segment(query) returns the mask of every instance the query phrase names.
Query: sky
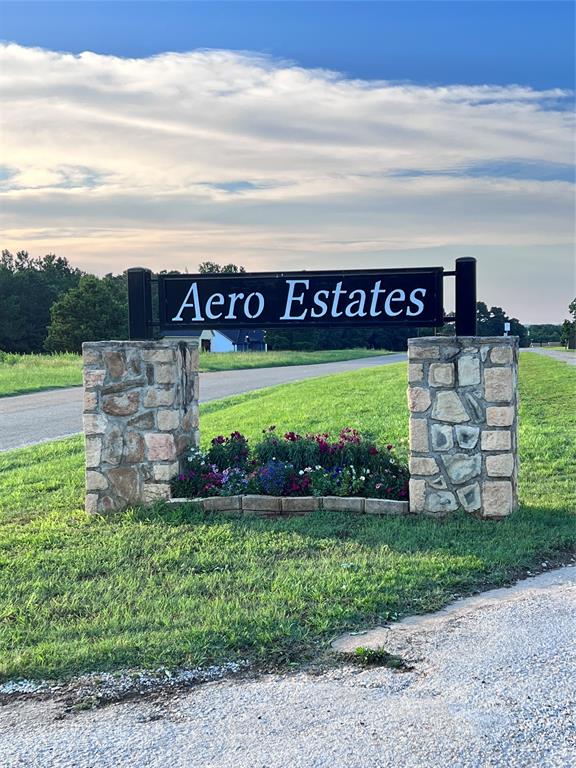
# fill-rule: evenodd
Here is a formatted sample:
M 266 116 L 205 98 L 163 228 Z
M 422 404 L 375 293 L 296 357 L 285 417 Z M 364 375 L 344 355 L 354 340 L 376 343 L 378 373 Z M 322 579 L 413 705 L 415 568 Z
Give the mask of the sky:
M 0 177 L 2 248 L 66 256 L 74 265 L 101 274 L 133 266 L 194 271 L 201 260 L 242 263 L 248 270 L 362 268 L 439 265 L 451 269 L 457 256 L 477 256 L 479 298 L 528 323 L 561 322 L 576 291 L 573 242 L 574 178 L 573 166 L 574 6 L 567 2 L 204 2 L 19 2 L 0 5 L 1 158 Z

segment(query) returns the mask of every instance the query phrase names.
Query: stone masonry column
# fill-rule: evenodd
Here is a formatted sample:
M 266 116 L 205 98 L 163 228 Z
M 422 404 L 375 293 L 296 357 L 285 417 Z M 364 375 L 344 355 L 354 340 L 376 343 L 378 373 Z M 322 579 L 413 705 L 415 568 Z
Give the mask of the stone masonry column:
M 102 513 L 119 510 L 131 504 L 147 503 L 170 496 L 170 479 L 179 472 L 189 447 L 199 445 L 198 390 L 198 342 L 192 339 L 187 342 L 166 339 L 159 341 L 117 341 L 87 342 L 83 344 L 84 388 L 84 427 L 86 446 L 86 511 Z
M 517 509 L 517 474 L 518 470 L 517 421 L 518 398 L 517 389 L 518 337 L 425 337 L 409 339 L 408 344 L 408 400 L 410 412 L 410 509 L 412 513 L 439 514 L 450 512 L 460 508 L 486 518 L 504 517 Z

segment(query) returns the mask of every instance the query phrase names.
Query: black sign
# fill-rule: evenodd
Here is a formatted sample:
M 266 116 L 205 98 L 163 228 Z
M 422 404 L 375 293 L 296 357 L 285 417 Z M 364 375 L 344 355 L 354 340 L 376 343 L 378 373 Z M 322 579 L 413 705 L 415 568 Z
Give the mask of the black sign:
M 149 269 L 128 268 L 129 339 L 148 339 L 164 335 L 185 335 L 204 329 L 287 327 L 287 328 L 398 325 L 417 327 L 432 327 L 455 321 L 456 336 L 476 336 L 476 260 L 472 257 L 456 258 L 455 271 L 444 271 L 442 267 L 388 270 L 324 271 L 307 272 L 197 275 L 165 274 L 154 276 Z M 455 313 L 451 316 L 443 316 L 443 278 L 455 277 Z M 152 285 L 158 286 L 157 304 L 152 295 Z
M 401 270 L 318 271 L 310 272 L 195 275 L 158 275 L 160 328 L 161 333 L 185 335 L 192 328 L 224 329 L 234 327 L 320 327 L 352 326 L 361 327 L 392 325 L 417 326 L 438 326 L 443 324 L 443 268 L 418 268 Z

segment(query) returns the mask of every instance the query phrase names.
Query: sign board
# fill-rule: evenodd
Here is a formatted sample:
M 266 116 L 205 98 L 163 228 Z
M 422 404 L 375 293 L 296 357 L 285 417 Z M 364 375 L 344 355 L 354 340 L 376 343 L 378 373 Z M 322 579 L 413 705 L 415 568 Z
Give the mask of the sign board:
M 456 336 L 473 336 L 476 332 L 476 263 L 473 257 L 457 258 L 454 271 L 446 271 L 441 267 L 369 270 L 321 271 L 213 274 L 152 274 L 148 269 L 134 268 L 128 269 L 129 329 L 131 339 L 147 339 L 170 335 L 185 336 L 206 329 L 254 328 L 375 327 L 398 325 L 417 328 L 442 326 L 447 322 L 455 322 Z M 445 318 L 443 306 L 443 279 L 455 276 L 455 315 Z M 153 285 L 157 285 L 157 296 L 153 297 Z
M 227 328 L 318 327 L 405 325 L 418 327 L 443 325 L 443 268 L 420 268 L 400 270 L 315 271 L 310 272 L 190 275 L 162 275 L 158 276 L 160 332 L 182 334 L 193 328 L 223 329 Z

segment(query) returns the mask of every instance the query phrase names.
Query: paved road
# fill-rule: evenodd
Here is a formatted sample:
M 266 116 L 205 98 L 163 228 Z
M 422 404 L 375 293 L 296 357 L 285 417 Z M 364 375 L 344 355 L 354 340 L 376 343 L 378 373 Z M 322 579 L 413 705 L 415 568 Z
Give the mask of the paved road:
M 12 449 L 59 438 L 80 432 L 82 428 L 82 387 L 75 387 L 4 398 L 0 398 L 0 451 Z M 279 384 L 407 360 L 404 353 L 331 363 L 206 373 L 200 374 L 200 401 L 204 402 Z
M 171 696 L 113 704 L 102 709 L 65 714 L 61 703 L 56 700 L 11 702 L 0 708 L 0 765 L 6 768 L 145 768 L 385 768 L 389 766 L 449 768 L 572 768 L 576 763 L 576 623 L 576 565 L 455 604 L 447 611 L 395 625 L 385 631 L 385 647 L 414 662 L 414 671 L 400 673 L 382 668 L 361 670 L 343 667 L 324 674 L 269 675 L 259 679 L 205 684 Z
M 562 361 L 572 365 L 576 365 L 576 352 L 571 350 L 562 351 L 536 347 L 531 347 L 528 351 Z

